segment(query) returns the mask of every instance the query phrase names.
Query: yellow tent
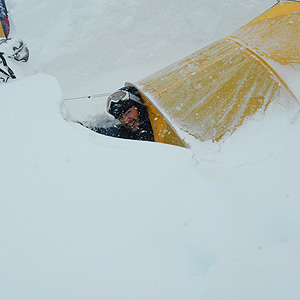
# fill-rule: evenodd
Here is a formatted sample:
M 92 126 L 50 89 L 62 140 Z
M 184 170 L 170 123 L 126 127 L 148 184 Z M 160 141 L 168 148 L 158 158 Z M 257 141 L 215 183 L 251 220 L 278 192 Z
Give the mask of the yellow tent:
M 226 134 L 230 134 L 243 123 L 246 118 L 261 109 L 265 110 L 268 106 L 279 94 L 286 93 L 292 100 L 298 101 L 289 88 L 267 61 L 271 60 L 282 65 L 300 64 L 300 2 L 288 1 L 278 3 L 266 12 L 231 35 L 212 44 L 153 74 L 146 78 L 135 83 L 126 83 L 135 86 L 139 90 L 147 104 L 156 142 L 164 143 L 187 147 L 181 133 L 182 130 L 202 141 L 212 140 L 217 142 Z

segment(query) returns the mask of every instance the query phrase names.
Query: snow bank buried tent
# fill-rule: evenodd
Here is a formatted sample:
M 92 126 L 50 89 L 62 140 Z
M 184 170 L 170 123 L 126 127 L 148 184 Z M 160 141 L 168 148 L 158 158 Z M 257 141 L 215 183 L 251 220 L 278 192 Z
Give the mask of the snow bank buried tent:
M 179 137 L 180 129 L 202 141 L 221 139 L 226 134 L 231 133 L 244 122 L 246 118 L 261 109 L 265 110 L 276 97 L 283 94 L 292 101 L 299 103 L 287 85 L 266 60 L 270 59 L 282 65 L 299 64 L 300 38 L 300 3 L 288 1 L 283 3 L 279 3 L 256 19 L 226 38 L 218 41 L 199 51 L 179 61 L 134 84 L 143 95 L 145 100 L 149 107 L 149 113 L 154 130 L 155 141 L 182 146 L 185 146 L 184 140 Z

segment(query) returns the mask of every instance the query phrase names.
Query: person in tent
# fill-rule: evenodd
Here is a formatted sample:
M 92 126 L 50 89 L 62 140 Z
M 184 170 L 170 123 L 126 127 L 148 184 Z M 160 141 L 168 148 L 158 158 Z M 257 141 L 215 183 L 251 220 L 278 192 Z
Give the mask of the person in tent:
M 120 124 L 107 128 L 101 128 L 95 127 L 89 128 L 98 133 L 114 137 L 127 139 L 149 141 L 154 141 L 154 137 L 152 128 L 147 109 L 144 104 L 138 91 L 135 87 L 130 86 L 126 86 L 121 88 L 117 91 L 109 96 L 107 100 L 107 112 L 111 115 L 116 119 L 120 121 Z

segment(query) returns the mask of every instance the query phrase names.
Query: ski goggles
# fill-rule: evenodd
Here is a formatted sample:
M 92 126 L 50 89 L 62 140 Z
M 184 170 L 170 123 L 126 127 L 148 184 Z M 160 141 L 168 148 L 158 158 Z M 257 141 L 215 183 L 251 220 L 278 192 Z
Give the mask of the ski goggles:
M 128 92 L 129 91 L 120 90 L 112 94 L 108 97 L 107 106 L 108 111 L 112 103 L 118 103 L 119 101 L 123 101 L 132 100 L 141 104 L 143 104 L 142 103 L 139 97 Z
M 132 107 L 132 101 L 136 102 L 140 104 L 143 104 L 141 100 L 138 96 L 132 94 L 127 91 L 123 90 L 119 90 L 108 97 L 107 104 L 107 111 L 114 116 L 119 117 L 124 111 L 125 113 L 126 108 L 129 108 L 130 103 Z

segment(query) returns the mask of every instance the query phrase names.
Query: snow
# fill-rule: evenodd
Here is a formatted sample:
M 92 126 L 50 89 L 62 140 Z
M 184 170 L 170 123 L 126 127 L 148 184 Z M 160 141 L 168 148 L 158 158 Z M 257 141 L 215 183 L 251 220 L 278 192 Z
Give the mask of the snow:
M 21 299 L 102 299 L 106 300 L 161 299 L 184 300 L 201 299 L 298 300 L 300 295 L 298 279 L 300 274 L 299 167 L 299 111 L 294 107 L 286 107 L 284 101 L 271 105 L 265 115 L 258 114 L 222 143 L 195 143 L 192 150 L 160 144 L 116 139 L 99 135 L 65 119 L 73 116 L 87 119 L 91 105 L 97 112 L 103 108 L 103 98 L 62 101 L 66 98 L 114 91 L 126 82 L 138 80 L 215 40 L 230 33 L 270 7 L 276 1 L 199 1 L 113 0 L 65 1 L 7 0 L 14 30 L 27 44 L 30 50 L 30 62 L 14 68 L 19 79 L 0 86 L 1 128 L 0 299 L 10 300 Z M 300 87 L 294 84 L 295 96 Z

